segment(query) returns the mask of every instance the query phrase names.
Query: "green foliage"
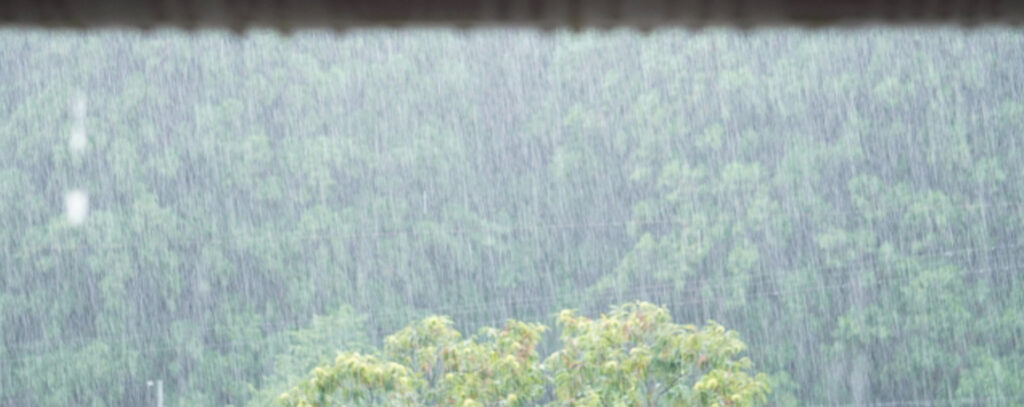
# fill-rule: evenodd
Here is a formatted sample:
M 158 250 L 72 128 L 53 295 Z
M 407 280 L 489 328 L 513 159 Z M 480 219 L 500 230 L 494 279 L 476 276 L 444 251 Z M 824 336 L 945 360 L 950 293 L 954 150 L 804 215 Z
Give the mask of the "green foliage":
M 562 348 L 550 356 L 544 364 L 553 378 L 557 406 L 749 406 L 765 404 L 768 391 L 767 375 L 749 376 L 753 365 L 749 359 L 737 357 L 745 348 L 735 331 L 727 331 L 713 321 L 703 328 L 672 323 L 667 310 L 648 303 L 639 302 L 614 307 L 610 313 L 594 321 L 566 310 L 559 314 Z
M 345 306 L 329 314 L 321 316 L 314 316 L 309 327 L 288 332 L 287 348 L 276 355 L 268 374 L 263 379 L 258 391 L 254 392 L 248 404 L 253 407 L 271 405 L 281 393 L 290 389 L 294 383 L 298 382 L 311 370 L 317 366 L 330 362 L 330 355 L 343 350 L 350 352 L 366 349 L 370 340 L 365 336 L 366 318 L 358 314 L 350 307 Z
M 503 329 L 485 328 L 475 337 L 463 339 L 460 333 L 452 328 L 450 319 L 442 317 L 430 317 L 405 328 L 386 338 L 384 349 L 379 355 L 366 355 L 359 353 L 340 353 L 332 364 L 315 368 L 309 378 L 278 398 L 281 404 L 291 406 L 364 405 L 420 406 L 425 405 L 482 406 L 489 405 L 521 406 L 540 396 L 543 390 L 543 378 L 538 361 L 536 348 L 544 326 L 510 320 Z
M 279 397 L 279 403 L 286 406 L 371 405 L 408 406 L 534 406 L 547 389 L 555 398 L 550 406 L 753 406 L 763 404 L 769 390 L 766 375 L 749 376 L 753 366 L 749 359 L 737 357 L 746 348 L 734 332 L 712 323 L 701 329 L 673 324 L 666 310 L 648 303 L 639 302 L 616 307 L 596 321 L 577 316 L 573 311 L 562 311 L 559 316 L 563 346 L 541 365 L 536 348 L 545 326 L 509 320 L 502 329 L 484 328 L 476 337 L 463 339 L 446 317 L 429 317 L 389 336 L 380 355 L 341 352 L 333 363 L 313 369 L 310 377 Z

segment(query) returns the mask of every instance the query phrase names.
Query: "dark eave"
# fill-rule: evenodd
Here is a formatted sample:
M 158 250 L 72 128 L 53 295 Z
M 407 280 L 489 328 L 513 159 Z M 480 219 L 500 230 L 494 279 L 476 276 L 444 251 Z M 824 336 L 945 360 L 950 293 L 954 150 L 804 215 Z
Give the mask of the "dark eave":
M 1008 0 L 713 0 L 360 0 L 344 1 L 310 0 L 160 0 L 138 1 L 112 0 L 0 0 L 0 25 L 54 28 L 92 28 L 115 27 L 149 28 L 170 27 L 190 29 L 199 28 L 224 28 L 238 30 L 253 28 L 272 28 L 286 31 L 302 28 L 323 28 L 342 29 L 362 27 L 431 26 L 467 27 L 490 26 L 517 26 L 547 28 L 601 28 L 628 27 L 644 29 L 672 26 L 694 27 L 713 26 L 753 27 L 782 25 L 810 27 L 875 24 L 898 25 L 936 24 L 976 25 L 981 24 L 1018 25 L 1024 20 L 1024 1 Z

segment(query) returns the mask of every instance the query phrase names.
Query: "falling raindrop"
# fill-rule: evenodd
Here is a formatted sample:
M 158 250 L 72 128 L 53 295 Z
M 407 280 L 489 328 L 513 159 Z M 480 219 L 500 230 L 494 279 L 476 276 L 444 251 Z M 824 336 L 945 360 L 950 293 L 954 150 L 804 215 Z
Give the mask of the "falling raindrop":
M 74 190 L 69 192 L 65 196 L 65 214 L 68 221 L 72 226 L 77 226 L 83 223 L 87 217 L 89 208 L 88 195 L 83 190 Z
M 85 128 L 85 119 L 87 108 L 86 99 L 84 94 L 79 94 L 74 99 L 72 103 L 72 128 L 70 133 L 69 146 L 73 153 L 78 154 L 82 152 L 86 148 L 88 143 Z
M 77 122 L 82 122 L 85 118 L 87 109 L 87 105 L 86 98 L 84 94 L 80 94 L 76 96 L 74 101 L 72 105 L 72 113 L 73 119 Z
M 88 143 L 85 131 L 83 127 L 79 125 L 75 125 L 72 129 L 69 141 L 69 147 L 73 153 L 80 153 L 86 148 Z

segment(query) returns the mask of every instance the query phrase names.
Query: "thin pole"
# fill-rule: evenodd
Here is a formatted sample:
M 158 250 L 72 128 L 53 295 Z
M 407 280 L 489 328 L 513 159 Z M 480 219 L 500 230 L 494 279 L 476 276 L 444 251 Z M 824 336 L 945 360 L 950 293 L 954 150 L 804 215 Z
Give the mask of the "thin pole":
M 156 380 L 157 402 L 157 407 L 163 407 L 163 391 L 162 380 Z M 151 381 L 147 381 L 147 387 L 151 387 L 154 385 L 154 381 L 150 380 Z

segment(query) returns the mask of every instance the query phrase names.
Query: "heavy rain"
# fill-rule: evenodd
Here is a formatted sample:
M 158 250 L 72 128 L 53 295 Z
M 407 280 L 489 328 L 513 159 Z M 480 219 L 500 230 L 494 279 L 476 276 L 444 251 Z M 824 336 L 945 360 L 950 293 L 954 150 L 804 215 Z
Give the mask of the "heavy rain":
M 1024 404 L 1024 38 L 1018 28 L 896 27 L 684 30 L 369 29 L 335 32 L 46 31 L 0 30 L 0 407 L 21 406 L 1008 406 Z

